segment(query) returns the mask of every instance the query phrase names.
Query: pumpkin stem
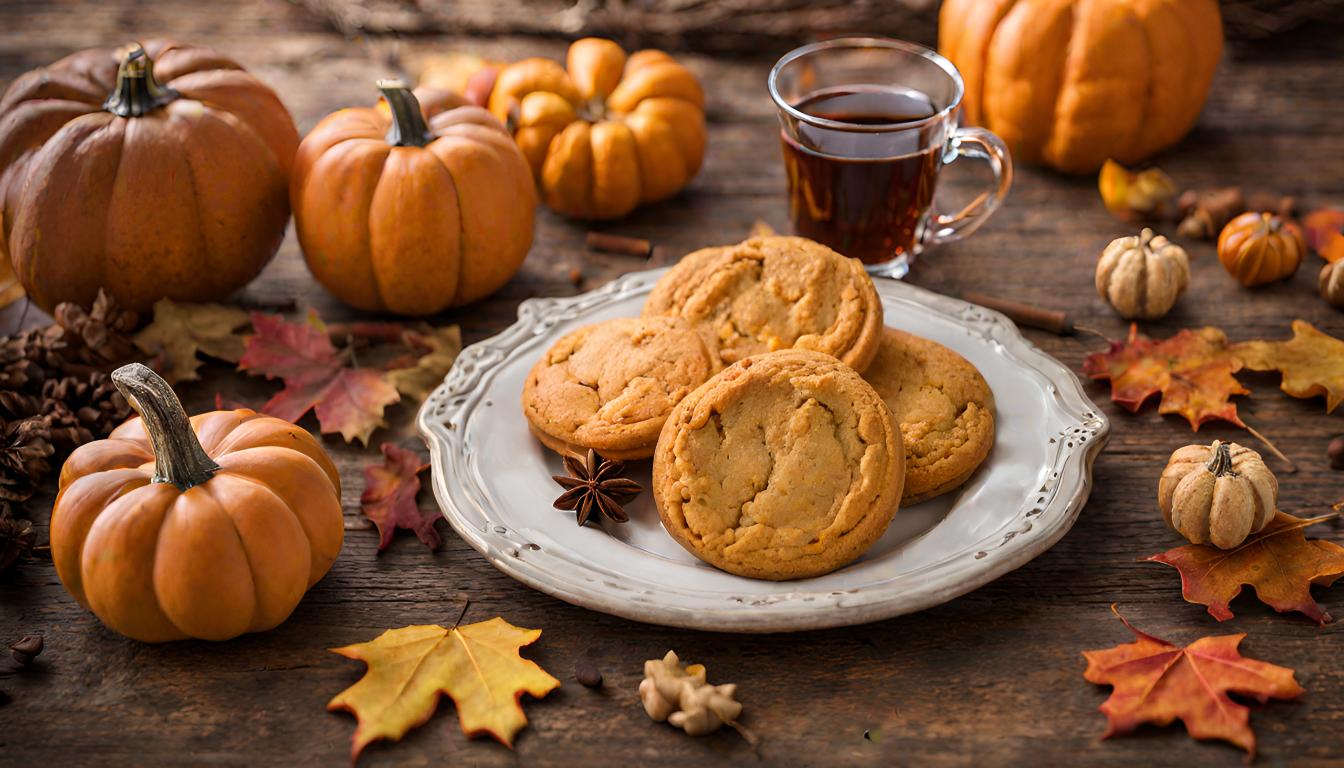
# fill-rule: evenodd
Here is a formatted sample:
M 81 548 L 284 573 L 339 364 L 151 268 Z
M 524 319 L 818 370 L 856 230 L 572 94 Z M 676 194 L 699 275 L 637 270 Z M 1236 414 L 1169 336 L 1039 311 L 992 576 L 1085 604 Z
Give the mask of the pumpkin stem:
M 183 491 L 208 481 L 221 467 L 204 451 L 178 398 L 167 382 L 147 367 L 137 362 L 117 368 L 111 375 L 112 380 L 122 394 L 143 419 L 146 430 L 150 438 L 155 458 L 154 483 L 171 483 Z
M 119 66 L 115 88 L 102 105 L 104 110 L 122 117 L 139 117 L 165 105 L 180 97 L 179 93 L 173 89 L 159 84 L 153 74 L 153 62 L 140 44 L 133 44 L 125 54 Z
M 409 146 L 424 147 L 432 138 L 424 117 L 421 106 L 411 90 L 400 79 L 378 80 L 377 85 L 391 109 L 392 123 L 386 135 L 386 141 L 393 146 Z
M 1216 477 L 1220 477 L 1232 474 L 1233 463 L 1230 454 L 1229 444 L 1219 441 L 1215 441 L 1211 457 L 1205 468 Z
M 1147 250 L 1151 241 L 1155 235 L 1154 231 L 1150 228 L 1145 227 L 1141 230 L 1139 244 L 1140 249 Z

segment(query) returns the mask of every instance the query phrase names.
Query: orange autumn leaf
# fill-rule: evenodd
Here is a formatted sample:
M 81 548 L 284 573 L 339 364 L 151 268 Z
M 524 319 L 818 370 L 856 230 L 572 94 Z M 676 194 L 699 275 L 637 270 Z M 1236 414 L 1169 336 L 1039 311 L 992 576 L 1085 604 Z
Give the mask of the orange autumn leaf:
M 1189 602 L 1206 606 L 1210 614 L 1221 622 L 1233 618 L 1230 603 L 1246 585 L 1251 585 L 1260 601 L 1280 612 L 1300 612 L 1320 624 L 1331 621 L 1331 617 L 1310 596 L 1310 586 L 1329 586 L 1344 573 L 1344 547 L 1322 540 L 1306 540 L 1303 528 L 1333 518 L 1333 514 L 1305 520 L 1279 511 L 1266 527 L 1234 549 L 1224 550 L 1208 545 L 1185 545 L 1146 559 L 1173 566 L 1181 573 L 1183 597 Z
M 1229 355 L 1226 336 L 1218 328 L 1185 329 L 1168 339 L 1157 341 L 1139 335 L 1135 323 L 1125 342 L 1112 342 L 1109 351 L 1088 355 L 1083 364 L 1086 375 L 1095 380 L 1110 380 L 1112 401 L 1135 413 L 1152 396 L 1160 393 L 1159 413 L 1185 416 L 1195 431 L 1207 421 L 1220 419 L 1245 428 L 1230 397 L 1250 393 L 1233 376 L 1243 365 L 1237 357 Z
M 1302 220 L 1304 234 L 1308 245 L 1327 262 L 1334 262 L 1344 258 L 1344 211 L 1326 208 L 1310 212 Z
M 1305 691 L 1294 679 L 1294 670 L 1241 656 L 1238 647 L 1245 634 L 1204 637 L 1183 648 L 1140 631 L 1129 624 L 1113 605 L 1111 610 L 1136 635 L 1136 641 L 1107 649 L 1082 652 L 1088 663 L 1084 676 L 1091 683 L 1114 686 L 1111 695 L 1099 708 L 1109 721 L 1103 738 L 1130 733 L 1143 723 L 1167 725 L 1179 718 L 1194 739 L 1223 739 L 1255 755 L 1255 736 L 1249 725 L 1249 709 L 1228 696 L 1229 692 L 1264 703 L 1271 699 L 1294 699 Z
M 470 737 L 486 733 L 511 748 L 514 737 L 528 722 L 519 702 L 524 693 L 540 699 L 561 684 L 534 662 L 520 656 L 519 649 L 536 641 L 542 630 L 521 629 L 498 617 L 449 630 L 437 625 L 420 625 L 388 630 L 372 641 L 330 650 L 369 665 L 363 678 L 328 702 L 328 711 L 343 710 L 354 714 L 359 722 L 352 741 L 352 759 L 356 759 L 367 744 L 380 739 L 398 741 L 410 730 L 427 722 L 435 711 L 441 693 L 454 699 L 463 732 Z
M 1309 323 L 1302 320 L 1294 320 L 1292 324 L 1293 338 L 1286 341 L 1249 341 L 1233 345 L 1231 350 L 1249 369 L 1259 371 L 1277 370 L 1282 373 L 1281 389 L 1292 397 L 1305 398 L 1322 395 L 1326 397 L 1326 412 L 1331 413 L 1344 399 L 1344 341 L 1321 332 Z

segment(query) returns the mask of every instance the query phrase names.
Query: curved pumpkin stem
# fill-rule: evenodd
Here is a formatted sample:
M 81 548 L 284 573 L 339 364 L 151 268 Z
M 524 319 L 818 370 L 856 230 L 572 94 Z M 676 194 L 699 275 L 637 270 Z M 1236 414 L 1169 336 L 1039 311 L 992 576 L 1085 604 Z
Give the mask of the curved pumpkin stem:
M 102 109 L 122 117 L 140 117 L 181 97 L 178 92 L 157 82 L 153 74 L 153 62 L 140 44 L 134 44 L 125 54 L 119 67 L 115 87 L 104 103 Z
M 1233 465 L 1230 453 L 1229 444 L 1222 442 L 1215 442 L 1211 458 L 1206 465 L 1206 470 L 1216 477 L 1220 477 L 1232 474 Z
M 378 80 L 377 85 L 391 109 L 392 123 L 386 135 L 387 142 L 394 146 L 407 146 L 424 147 L 432 138 L 424 117 L 421 106 L 411 90 L 400 79 Z
M 153 481 L 157 483 L 171 483 L 183 491 L 208 481 L 221 467 L 204 451 L 178 398 L 167 382 L 147 367 L 137 362 L 117 368 L 111 375 L 113 382 L 143 419 L 146 430 L 150 438 L 155 458 L 155 472 Z

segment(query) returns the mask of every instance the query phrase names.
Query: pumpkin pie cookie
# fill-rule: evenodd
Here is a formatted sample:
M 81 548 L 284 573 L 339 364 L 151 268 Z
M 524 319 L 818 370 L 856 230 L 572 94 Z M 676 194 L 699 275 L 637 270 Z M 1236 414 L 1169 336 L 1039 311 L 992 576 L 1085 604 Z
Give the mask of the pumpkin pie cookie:
M 653 493 L 664 527 L 681 545 L 701 559 L 727 572 L 755 578 L 785 580 L 823 575 L 854 560 L 882 535 L 899 506 L 904 476 L 904 457 L 899 430 L 879 395 L 853 369 L 828 355 L 804 350 L 789 350 L 749 357 L 725 369 L 682 400 L 664 426 L 653 461 Z
M 644 316 L 679 315 L 696 326 L 725 365 L 760 353 L 792 348 L 828 353 L 862 372 L 876 353 L 882 330 L 882 308 L 871 280 L 860 261 L 846 257 L 814 241 L 798 237 L 772 236 L 752 238 L 736 245 L 703 249 L 687 255 L 656 284 L 644 307 Z
M 947 347 L 908 333 L 886 328 L 876 357 L 864 376 L 890 408 L 900 427 L 905 449 L 905 480 L 902 504 L 906 506 L 938 496 L 962 485 L 988 455 L 994 440 L 995 424 L 993 394 L 984 378 L 972 364 Z
M 626 459 L 646 458 L 652 454 L 662 426 L 676 404 L 717 370 L 718 362 L 689 323 L 676 317 L 619 318 L 581 328 L 559 339 L 533 367 L 524 384 L 521 406 L 534 434 L 546 446 L 560 453 L 582 456 L 590 448 L 607 458 Z

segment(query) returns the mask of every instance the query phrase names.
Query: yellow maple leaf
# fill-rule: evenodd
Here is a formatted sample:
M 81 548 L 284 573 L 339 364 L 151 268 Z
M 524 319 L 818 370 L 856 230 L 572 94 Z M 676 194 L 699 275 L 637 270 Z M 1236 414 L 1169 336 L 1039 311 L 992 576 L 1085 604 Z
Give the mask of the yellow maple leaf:
M 561 683 L 532 661 L 520 657 L 519 649 L 536 641 L 542 630 L 521 629 L 498 617 L 449 630 L 437 625 L 418 625 L 388 630 L 372 641 L 330 650 L 336 653 L 369 665 L 363 678 L 328 702 L 328 711 L 343 710 L 354 714 L 359 722 L 352 742 L 352 759 L 356 759 L 364 747 L 377 739 L 399 740 L 407 731 L 428 721 L 434 712 L 441 692 L 450 695 L 456 704 L 462 729 L 469 737 L 487 733 L 511 748 L 514 735 L 528 723 L 519 702 L 524 692 L 540 699 Z
M 1292 397 L 1307 398 L 1319 395 L 1325 396 L 1327 413 L 1332 412 L 1344 399 L 1344 341 L 1323 333 L 1306 321 L 1294 320 L 1292 324 L 1293 338 L 1285 341 L 1249 341 L 1233 345 L 1231 350 L 1249 369 L 1258 371 L 1279 370 L 1282 374 L 1281 389 Z

